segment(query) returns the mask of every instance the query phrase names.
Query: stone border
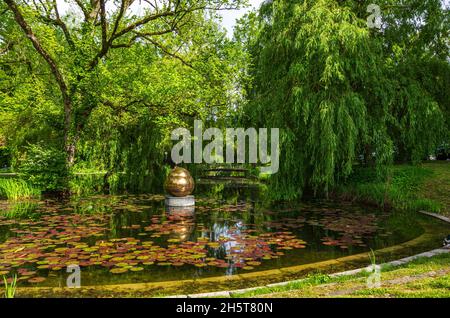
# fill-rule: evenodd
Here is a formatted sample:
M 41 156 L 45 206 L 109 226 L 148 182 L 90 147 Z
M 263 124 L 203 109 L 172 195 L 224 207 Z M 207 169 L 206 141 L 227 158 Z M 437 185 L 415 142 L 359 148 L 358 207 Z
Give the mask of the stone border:
M 442 215 L 426 211 L 420 210 L 422 211 L 417 211 L 420 213 L 426 215 L 431 216 L 438 219 L 448 223 L 450 223 L 450 218 L 447 217 Z
M 216 297 L 228 297 L 237 296 L 244 293 L 253 291 L 264 288 L 282 287 L 293 283 L 297 283 L 307 280 L 305 279 L 297 279 L 299 280 L 294 280 L 266 285 L 262 286 L 236 290 L 205 293 L 195 294 L 181 295 L 169 296 L 165 298 L 193 298 Z M 398 260 L 392 261 L 385 263 L 379 265 L 381 266 L 398 266 L 406 264 L 418 258 L 425 257 L 429 258 L 438 255 L 446 253 L 450 253 L 450 244 L 442 248 L 436 249 L 426 252 L 403 258 Z M 337 277 L 353 275 L 366 271 L 367 267 L 331 274 L 330 273 L 329 277 Z M 445 222 L 450 223 L 450 218 L 435 213 L 424 211 L 417 211 L 420 213 L 436 218 Z

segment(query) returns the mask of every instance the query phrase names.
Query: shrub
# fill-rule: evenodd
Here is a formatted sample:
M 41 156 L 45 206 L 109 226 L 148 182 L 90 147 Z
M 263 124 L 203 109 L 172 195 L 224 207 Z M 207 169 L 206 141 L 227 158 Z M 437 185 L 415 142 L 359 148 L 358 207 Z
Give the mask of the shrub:
M 24 179 L 28 181 L 35 186 L 45 191 L 57 191 L 67 189 L 68 172 L 66 162 L 66 156 L 64 152 L 55 148 L 48 147 L 42 144 L 36 144 L 34 145 L 29 145 L 26 149 L 26 157 L 20 161 L 19 169 Z

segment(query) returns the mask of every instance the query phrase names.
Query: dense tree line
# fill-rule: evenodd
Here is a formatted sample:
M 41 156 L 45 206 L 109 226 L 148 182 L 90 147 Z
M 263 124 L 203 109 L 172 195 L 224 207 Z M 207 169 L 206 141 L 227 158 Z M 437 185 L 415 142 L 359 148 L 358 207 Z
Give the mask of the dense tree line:
M 6 138 L 8 146 L 13 155 L 12 165 L 19 170 L 22 161 L 31 160 L 38 162 L 48 148 L 65 153 L 65 166 L 71 170 L 107 171 L 107 179 L 116 180 L 121 172 L 125 187 L 145 189 L 145 184 L 160 183 L 163 170 L 162 155 L 169 145 L 169 132 L 176 127 L 190 125 L 194 118 L 204 118 L 214 112 L 219 115 L 227 112 L 227 108 L 240 97 L 233 90 L 235 69 L 239 66 L 239 56 L 231 42 L 217 23 L 216 14 L 219 10 L 236 8 L 241 1 L 182 0 L 144 1 L 122 0 L 118 1 L 94 0 L 67 1 L 71 6 L 64 9 L 61 1 L 22 1 L 6 0 L 0 2 L 0 109 L 1 135 Z M 41 155 L 38 148 L 29 145 L 41 145 Z
M 106 171 L 104 182 L 117 188 L 142 191 L 161 185 L 164 173 L 164 151 L 170 151 L 170 131 L 179 126 L 192 127 L 193 119 L 214 120 L 216 125 L 281 128 L 280 171 L 269 179 L 270 193 L 277 199 L 297 199 L 310 190 L 317 194 L 326 194 L 351 174 L 356 163 L 382 168 L 394 162 L 417 162 L 427 157 L 439 145 L 448 143 L 450 123 L 449 7 L 441 0 L 382 0 L 378 1 L 322 0 L 266 0 L 259 10 L 250 13 L 240 20 L 232 40 L 228 39 L 218 23 L 216 13 L 220 10 L 238 8 L 244 1 L 214 0 L 70 0 L 63 9 L 59 0 L 36 1 L 4 0 L 0 2 L 0 148 L 3 162 L 8 161 L 17 170 L 21 169 L 33 176 L 33 167 L 50 167 L 42 172 L 65 175 L 72 171 Z M 368 28 L 368 5 L 374 2 L 381 8 L 381 28 Z M 44 179 L 41 183 L 61 187 L 57 181 Z
M 236 36 L 245 42 L 250 56 L 248 73 L 254 80 L 248 85 L 249 99 L 242 112 L 242 120 L 248 125 L 266 125 L 282 128 L 280 170 L 270 181 L 276 198 L 299 198 L 306 189 L 325 195 L 351 173 L 356 162 L 381 167 L 396 161 L 405 162 L 419 162 L 432 153 L 437 145 L 449 140 L 450 115 L 449 94 L 450 81 L 449 46 L 449 8 L 440 0 L 414 1 L 385 0 L 377 2 L 381 10 L 381 28 L 369 28 L 367 22 L 369 15 L 366 8 L 374 1 L 346 1 L 324 0 L 311 1 L 276 0 L 265 2 L 257 13 L 249 14 L 241 23 Z

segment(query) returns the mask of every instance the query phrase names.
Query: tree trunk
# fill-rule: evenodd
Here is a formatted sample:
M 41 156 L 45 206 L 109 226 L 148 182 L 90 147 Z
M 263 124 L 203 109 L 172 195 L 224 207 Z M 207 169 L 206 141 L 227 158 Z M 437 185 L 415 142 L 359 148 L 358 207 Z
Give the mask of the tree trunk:
M 74 164 L 75 157 L 76 143 L 76 135 L 73 135 L 71 131 L 72 123 L 72 103 L 71 99 L 67 96 L 67 98 L 64 98 L 64 143 L 66 154 L 67 165 L 70 167 Z

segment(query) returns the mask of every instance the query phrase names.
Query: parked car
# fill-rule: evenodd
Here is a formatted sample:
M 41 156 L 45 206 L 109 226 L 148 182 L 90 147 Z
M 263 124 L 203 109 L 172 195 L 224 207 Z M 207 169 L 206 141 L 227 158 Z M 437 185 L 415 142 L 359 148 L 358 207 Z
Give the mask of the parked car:
M 436 160 L 446 160 L 450 159 L 450 145 L 448 144 L 443 144 L 437 148 L 435 158 L 436 156 Z

